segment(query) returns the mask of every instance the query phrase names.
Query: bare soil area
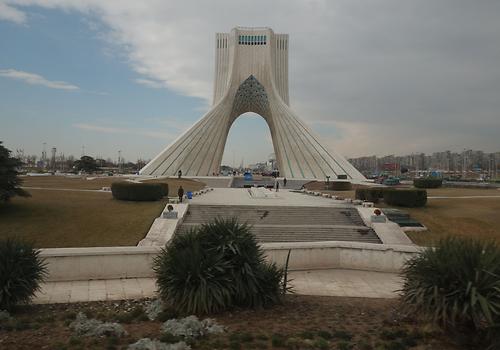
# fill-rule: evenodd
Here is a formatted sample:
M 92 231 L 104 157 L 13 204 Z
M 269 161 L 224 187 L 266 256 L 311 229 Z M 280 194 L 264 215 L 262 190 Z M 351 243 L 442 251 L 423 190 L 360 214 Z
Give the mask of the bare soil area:
M 279 305 L 269 309 L 249 311 L 239 310 L 210 316 L 227 328 L 223 335 L 211 335 L 191 343 L 192 349 L 341 349 L 363 350 L 426 349 L 453 350 L 462 349 L 452 338 L 428 323 L 402 313 L 397 300 L 329 297 L 296 296 L 292 295 L 287 297 L 283 305 Z M 161 340 L 165 342 L 174 340 L 160 333 L 162 321 L 147 321 L 142 309 L 146 301 L 103 302 L 57 305 L 26 306 L 16 312 L 14 326 L 0 328 L 0 349 L 126 349 L 127 345 L 145 337 Z M 105 321 L 117 321 L 124 325 L 129 336 L 121 338 L 110 337 L 96 338 L 75 337 L 68 326 L 79 310 L 85 312 L 88 316 Z M 162 315 L 164 321 L 173 315 Z

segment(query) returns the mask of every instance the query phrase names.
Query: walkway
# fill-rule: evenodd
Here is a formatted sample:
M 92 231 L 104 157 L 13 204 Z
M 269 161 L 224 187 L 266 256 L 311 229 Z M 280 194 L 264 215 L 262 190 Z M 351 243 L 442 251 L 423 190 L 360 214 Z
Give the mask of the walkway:
M 290 272 L 288 276 L 296 294 L 326 296 L 340 296 L 374 298 L 394 298 L 398 296 L 395 291 L 401 288 L 402 284 L 401 278 L 398 274 L 353 270 L 332 269 L 328 270 L 300 271 Z M 54 303 L 64 303 L 145 298 L 155 297 L 156 293 L 155 278 L 133 278 L 131 279 L 101 280 L 58 282 L 50 282 L 43 284 L 42 289 L 36 296 L 32 302 L 39 304 Z
M 348 204 L 343 201 L 326 198 L 319 196 L 315 196 L 291 191 L 287 189 L 281 189 L 277 192 L 275 197 L 252 197 L 249 192 L 249 189 L 241 188 L 219 188 L 215 190 L 194 198 L 189 202 L 193 204 L 210 205 L 245 205 L 268 206 L 302 206 L 325 207 L 352 207 L 352 205 Z

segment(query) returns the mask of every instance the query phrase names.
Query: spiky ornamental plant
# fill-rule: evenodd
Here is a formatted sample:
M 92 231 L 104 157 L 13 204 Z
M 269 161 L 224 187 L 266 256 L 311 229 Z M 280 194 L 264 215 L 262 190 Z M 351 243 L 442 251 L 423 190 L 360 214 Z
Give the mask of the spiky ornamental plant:
M 283 270 L 273 264 L 269 264 L 264 261 L 263 253 L 250 230 L 248 225 L 238 223 L 237 219 L 216 219 L 196 229 L 180 235 L 176 235 L 165 250 L 155 259 L 154 264 L 160 295 L 176 309 L 183 313 L 209 313 L 221 311 L 235 306 L 252 307 L 262 307 L 271 305 L 281 301 L 282 292 Z
M 262 294 L 259 289 L 259 278 L 258 274 L 265 270 L 260 267 L 265 264 L 263 254 L 258 245 L 254 235 L 250 232 L 251 227 L 246 224 L 240 224 L 236 218 L 223 219 L 217 218 L 212 221 L 201 226 L 200 230 L 204 238 L 204 248 L 213 254 L 218 255 L 222 255 L 224 260 L 229 262 L 231 267 L 230 273 L 231 273 L 235 290 L 235 301 L 236 305 L 254 307 L 263 306 Z
M 46 265 L 39 255 L 39 251 L 33 248 L 32 244 L 15 239 L 8 238 L 0 241 L 0 309 L 12 309 L 16 304 L 29 302 L 30 300 L 40 288 L 40 285 L 47 275 L 47 270 Z
M 429 316 L 438 323 L 444 326 L 454 326 L 474 330 L 492 326 L 500 322 L 500 248 L 497 243 L 468 239 L 449 238 L 441 241 L 434 249 L 427 249 L 416 257 L 408 261 L 403 270 L 403 275 L 405 280 L 402 292 L 402 298 L 405 304 L 412 310 Z
M 160 296 L 176 310 L 185 314 L 207 314 L 221 311 L 232 306 L 234 292 L 231 277 L 227 272 L 230 268 L 229 263 L 223 260 L 221 255 L 212 254 L 203 248 L 201 236 L 199 230 L 192 230 L 184 234 L 175 236 L 169 244 L 154 260 L 153 267 L 157 277 L 157 283 Z

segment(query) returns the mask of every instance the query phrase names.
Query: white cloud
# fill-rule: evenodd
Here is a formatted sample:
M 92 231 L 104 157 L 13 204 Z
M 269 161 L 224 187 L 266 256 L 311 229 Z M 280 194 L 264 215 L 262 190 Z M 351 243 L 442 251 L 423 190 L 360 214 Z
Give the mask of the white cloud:
M 140 79 L 135 79 L 135 82 L 142 85 L 147 86 L 145 87 L 160 89 L 158 88 L 163 88 L 166 86 L 161 82 L 155 81 L 148 79 L 144 79 L 138 78 Z
M 468 145 L 492 151 L 500 148 L 498 112 L 500 108 L 500 40 L 499 1 L 452 0 L 403 2 L 399 0 L 384 0 L 373 2 L 354 0 L 310 0 L 199 1 L 189 0 L 178 1 L 26 0 L 8 0 L 9 8 L 14 10 L 19 21 L 26 21 L 26 16 L 21 11 L 31 5 L 79 12 L 99 23 L 93 30 L 100 31 L 107 44 L 125 54 L 132 69 L 142 77 L 135 82 L 154 88 L 165 87 L 185 95 L 199 97 L 209 103 L 212 97 L 215 33 L 228 31 L 235 26 L 271 26 L 277 33 L 290 33 L 290 92 L 292 105 L 307 122 L 320 121 L 334 124 L 341 133 L 337 147 L 358 150 L 361 155 L 376 149 L 403 148 L 399 145 L 433 148 L 459 144 L 461 136 Z M 402 137 L 383 138 L 368 130 L 379 130 L 383 136 L 406 135 Z M 390 129 L 390 133 L 381 131 L 384 127 Z M 345 138 L 349 136 L 363 139 Z
M 40 85 L 54 89 L 71 90 L 78 90 L 79 87 L 68 83 L 63 81 L 54 81 L 48 80 L 42 76 L 37 74 L 13 69 L 0 69 L 0 76 L 22 81 L 29 84 L 34 85 Z
M 26 17 L 25 13 L 5 3 L 0 1 L 0 20 L 4 20 L 13 22 L 18 24 L 22 24 L 26 22 Z
M 171 139 L 176 136 L 166 132 L 160 132 L 152 130 L 146 130 L 138 128 L 128 128 L 112 127 L 100 125 L 85 123 L 77 123 L 72 126 L 76 128 L 87 131 L 92 131 L 101 133 L 114 134 L 126 134 L 147 137 L 157 138 L 167 140 Z

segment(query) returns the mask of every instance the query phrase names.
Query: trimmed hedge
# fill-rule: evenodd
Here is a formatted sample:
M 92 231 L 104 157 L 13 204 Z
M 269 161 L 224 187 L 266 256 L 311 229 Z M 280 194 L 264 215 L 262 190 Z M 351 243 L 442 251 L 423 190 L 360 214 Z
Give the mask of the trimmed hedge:
M 352 185 L 350 182 L 342 181 L 330 181 L 329 184 L 329 189 L 335 191 L 348 191 L 352 189 Z
M 389 205 L 393 205 L 405 207 L 423 207 L 427 202 L 427 191 L 422 189 L 385 189 L 383 193 L 384 202 Z
M 122 182 L 114 182 L 111 186 L 112 194 L 114 198 L 119 200 L 138 201 L 155 201 L 160 199 L 164 197 L 165 191 L 164 184 L 156 183 L 144 183 Z
M 360 188 L 356 189 L 355 194 L 355 198 L 359 200 L 363 200 L 368 201 L 375 203 L 378 203 L 381 198 L 382 200 L 384 191 L 385 190 L 387 189 L 383 187 L 370 187 L 368 188 Z
M 168 197 L 169 193 L 169 187 L 168 183 L 157 183 L 162 186 L 163 192 L 163 196 Z
M 414 187 L 419 188 L 438 188 L 442 186 L 442 179 L 436 178 L 414 178 L 413 183 Z

